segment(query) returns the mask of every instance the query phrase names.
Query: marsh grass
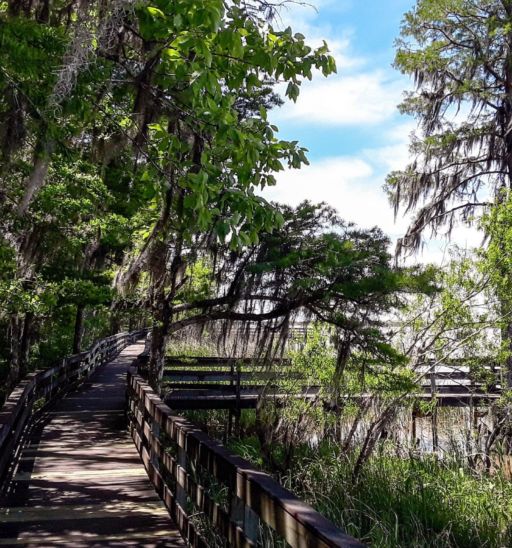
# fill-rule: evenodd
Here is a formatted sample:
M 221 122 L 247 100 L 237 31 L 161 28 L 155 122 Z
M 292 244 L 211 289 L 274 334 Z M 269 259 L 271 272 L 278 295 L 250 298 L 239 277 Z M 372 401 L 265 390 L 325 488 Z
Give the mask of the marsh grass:
M 431 455 L 400 458 L 384 448 L 367 462 L 357 482 L 352 481 L 354 455 L 344 456 L 334 444 L 323 443 L 315 449 L 303 446 L 298 450 L 288 471 L 278 479 L 287 487 L 349 533 L 374 547 L 458 547 L 462 548 L 505 547 L 512 546 L 512 484 L 500 474 L 491 476 L 476 473 L 463 466 L 455 459 L 442 461 Z M 230 442 L 231 449 L 262 467 L 261 453 L 256 437 Z

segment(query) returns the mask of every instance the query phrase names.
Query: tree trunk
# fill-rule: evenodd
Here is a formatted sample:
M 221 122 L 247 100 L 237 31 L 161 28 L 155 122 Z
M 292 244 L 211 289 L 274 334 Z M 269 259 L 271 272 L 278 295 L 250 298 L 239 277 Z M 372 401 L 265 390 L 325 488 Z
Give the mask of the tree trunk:
M 20 378 L 21 374 L 20 369 L 21 349 L 20 346 L 22 330 L 22 317 L 18 314 L 13 314 L 10 319 L 9 332 L 10 353 L 9 360 L 9 372 L 7 380 L 8 393 L 12 390 Z
M 43 185 L 50 165 L 50 158 L 47 151 L 44 155 L 38 156 L 35 158 L 32 172 L 25 182 L 25 189 L 24 194 L 18 206 L 17 212 L 20 217 L 25 214 L 35 196 Z
M 81 353 L 81 349 L 84 331 L 84 315 L 85 305 L 79 304 L 76 308 L 75 324 L 74 328 L 73 351 L 72 349 L 73 354 Z
M 33 339 L 34 332 L 34 315 L 31 313 L 26 313 L 23 323 L 23 330 L 20 348 L 21 350 L 21 375 L 23 376 L 27 373 L 29 360 L 30 351 Z
M 163 376 L 165 365 L 166 348 L 171 317 L 169 306 L 166 300 L 162 299 L 159 304 L 155 316 L 155 321 L 152 328 L 150 351 L 150 357 L 148 367 L 148 381 L 155 391 L 159 392 Z
M 355 435 L 358 427 L 367 411 L 370 407 L 371 403 L 371 399 L 367 397 L 360 405 L 349 432 L 345 440 L 341 440 L 341 427 L 340 430 L 340 444 L 342 441 L 342 452 L 345 453 L 349 450 Z
M 118 333 L 121 332 L 121 320 L 120 316 L 116 311 L 112 311 L 111 313 L 110 322 L 110 334 L 113 335 Z
M 50 14 L 50 1 L 48 0 L 43 0 L 40 9 L 37 14 L 37 20 L 39 23 L 43 23 L 45 24 L 49 22 Z
M 359 476 L 363 466 L 371 456 L 377 443 L 379 440 L 382 433 L 396 413 L 397 405 L 396 401 L 385 409 L 377 419 L 373 421 L 369 428 L 366 436 L 361 448 L 352 473 L 352 480 L 355 484 Z
M 32 340 L 33 314 L 27 313 L 24 317 L 18 313 L 11 316 L 9 330 L 10 348 L 9 371 L 7 382 L 8 391 L 11 391 L 14 387 L 27 373 L 30 350 Z
M 9 0 L 8 5 L 8 11 L 9 15 L 14 16 L 18 16 L 20 12 L 22 1 L 20 0 Z

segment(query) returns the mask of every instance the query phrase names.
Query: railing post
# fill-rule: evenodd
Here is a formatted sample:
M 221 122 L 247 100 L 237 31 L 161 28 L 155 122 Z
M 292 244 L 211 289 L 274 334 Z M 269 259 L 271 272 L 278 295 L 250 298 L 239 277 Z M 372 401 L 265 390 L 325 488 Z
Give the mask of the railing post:
M 415 450 L 417 446 L 417 426 L 416 422 L 417 416 L 417 408 L 416 403 L 414 403 L 412 408 L 411 417 L 411 445 L 412 445 Z
M 240 421 L 241 411 L 240 407 L 241 393 L 241 368 L 240 363 L 237 363 L 236 368 L 236 398 L 235 421 L 235 435 L 239 436 L 240 432 Z
M 131 379 L 132 373 L 128 369 L 126 376 L 126 388 L 125 397 L 124 414 L 125 424 L 129 431 L 130 429 L 130 411 L 131 389 Z
M 242 500 L 234 494 L 231 496 L 230 507 L 230 520 L 235 523 L 241 528 L 243 528 L 245 519 L 245 506 Z
M 230 407 L 228 411 L 228 425 L 226 430 L 224 434 L 224 443 L 227 443 L 227 440 L 232 436 L 233 428 L 233 417 L 234 413 L 232 408 Z M 235 374 L 235 370 L 234 363 L 231 359 L 230 366 L 230 392 L 234 392 L 236 396 Z
M 179 478 L 184 476 L 183 475 L 179 470 L 176 479 L 176 500 L 180 507 L 186 512 L 187 500 L 187 493 L 185 488 L 179 483 Z M 187 468 L 187 457 L 185 449 L 178 445 L 177 452 L 177 463 L 185 472 Z
M 150 450 L 150 460 L 155 469 L 159 471 L 159 457 L 157 451 L 155 451 L 153 442 L 151 443 Z M 156 421 L 154 417 L 151 417 L 151 431 L 154 437 L 158 440 L 160 435 L 160 424 Z
M 256 545 L 258 541 L 259 535 L 259 531 L 260 521 L 258 515 L 249 507 L 245 505 L 244 514 L 244 526 L 243 528 L 245 536 Z
M 432 440 L 433 451 L 437 452 L 439 448 L 438 432 L 437 411 L 437 400 L 433 400 L 436 396 L 436 366 L 434 365 L 431 370 L 430 376 L 431 390 L 432 401 L 433 407 L 431 413 Z

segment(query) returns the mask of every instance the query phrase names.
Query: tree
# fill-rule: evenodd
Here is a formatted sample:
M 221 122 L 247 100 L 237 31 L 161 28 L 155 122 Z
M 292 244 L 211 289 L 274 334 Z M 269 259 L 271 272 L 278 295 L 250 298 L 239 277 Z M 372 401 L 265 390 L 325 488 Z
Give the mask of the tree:
M 269 352 L 295 313 L 314 314 L 339 328 L 339 374 L 353 346 L 367 346 L 367 351 L 385 359 L 391 352 L 380 339 L 377 315 L 394 304 L 397 292 L 421 283 L 411 275 L 390 268 L 385 238 L 379 231 L 363 232 L 348 228 L 327 208 L 316 208 L 307 204 L 295 212 L 264 201 L 257 191 L 275 183 L 275 173 L 287 167 L 298 168 L 307 163 L 306 152 L 296 141 L 279 140 L 278 129 L 268 120 L 268 110 L 281 103 L 272 86 L 283 83 L 287 99 L 296 100 L 303 80 L 311 78 L 315 69 L 327 76 L 336 69 L 326 44 L 313 50 L 301 34 L 274 29 L 270 15 L 279 2 L 226 0 L 158 0 L 148 3 L 116 0 L 85 2 L 28 3 L 11 0 L 1 13 L 0 102 L 2 167 L 0 173 L 2 240 L 9 256 L 6 316 L 10 325 L 12 382 L 26 369 L 27 357 L 37 325 L 51 320 L 60 302 L 76 308 L 75 350 L 80 346 L 82 307 L 102 303 L 106 282 L 115 277 L 114 312 L 134 305 L 148 309 L 153 317 L 150 366 L 151 383 L 157 385 L 162 374 L 168 335 L 179 328 L 211 322 L 257 322 Z M 210 269 L 216 290 L 207 295 L 191 287 L 194 266 L 202 263 Z M 17 308 L 17 295 L 32 305 Z M 32 307 L 44 297 L 44 307 Z
M 508 0 L 418 0 L 415 8 L 406 14 L 398 44 L 395 66 L 404 73 L 414 77 L 415 90 L 407 94 L 400 108 L 418 119 L 421 132 L 412 139 L 411 148 L 414 159 L 404 171 L 392 173 L 388 178 L 387 185 L 396 213 L 401 207 L 408 211 L 416 210 L 416 214 L 406 234 L 398 243 L 398 252 L 416 249 L 421 243 L 424 232 L 429 228 L 435 234 L 444 226 L 449 234 L 457 221 L 472 222 L 476 216 L 507 198 L 512 187 L 512 2 Z M 512 323 L 503 330 L 503 338 L 512 342 Z M 502 317 L 508 316 L 508 305 L 504 299 Z M 507 365 L 512 372 L 512 353 Z
M 302 78 L 311 78 L 313 67 L 320 68 L 326 75 L 336 69 L 325 45 L 314 51 L 305 44 L 303 36 L 288 29 L 278 32 L 245 4 L 208 3 L 177 12 L 175 5 L 162 4 L 157 11 L 141 13 L 141 34 L 144 39 L 154 34 L 172 38 L 151 68 L 151 101 L 153 116 L 147 125 L 145 137 L 153 146 L 148 148 L 144 175 L 156 188 L 157 214 L 146 238 L 127 263 L 127 268 L 118 276 L 118 287 L 125 292 L 136 286 L 141 274 L 147 270 L 150 274 L 150 301 L 155 321 L 152 333 L 150 368 L 155 382 L 163 368 L 165 345 L 173 320 L 173 302 L 178 296 L 188 264 L 194 263 L 201 254 L 227 242 L 232 252 L 258 242 L 259 232 L 278 228 L 282 221 L 281 213 L 256 194 L 255 190 L 275 183 L 274 173 L 287 165 L 297 168 L 306 162 L 305 151 L 295 142 L 286 142 L 276 138 L 276 129 L 267 119 L 267 107 L 277 103 L 274 97 L 265 92 L 268 83 L 279 79 L 288 82 L 286 93 L 289 98 L 296 100 Z
M 251 328 L 257 327 L 257 345 L 263 357 L 269 357 L 280 351 L 287 337 L 289 327 L 297 317 L 303 321 L 317 319 L 336 328 L 338 353 L 336 380 L 339 386 L 351 352 L 358 351 L 361 361 L 392 364 L 401 359 L 386 339 L 382 322 L 383 315 L 403 305 L 403 298 L 407 293 L 433 290 L 430 272 L 393 268 L 388 250 L 389 240 L 377 229 L 362 231 L 344 223 L 331 208 L 325 205 L 316 206 L 306 202 L 296 208 L 278 207 L 284 221 L 278 231 L 271 229 L 261 232 L 257 241 L 233 249 L 230 241 L 202 250 L 203 255 L 211 264 L 211 277 L 217 283 L 212 296 L 205 297 L 199 292 L 190 291 L 189 286 L 196 282 L 183 273 L 173 298 L 168 303 L 167 335 L 192 326 L 221 325 L 221 333 L 228 334 L 235 324 L 244 344 Z M 157 384 L 163 372 L 164 362 L 150 362 L 150 378 Z M 183 259 L 188 265 L 197 255 L 197 248 L 183 248 Z
M 417 248 L 426 229 L 436 231 L 445 225 L 450 231 L 457 219 L 469 222 L 475 213 L 500 198 L 502 189 L 510 190 L 512 178 L 512 139 L 510 131 L 512 119 L 512 4 L 509 0 L 418 0 L 415 8 L 406 14 L 397 46 L 395 65 L 401 72 L 414 78 L 415 90 L 408 93 L 400 108 L 402 112 L 412 115 L 419 121 L 421 133 L 413 138 L 410 148 L 415 160 L 403 171 L 391 173 L 386 184 L 396 209 L 418 210 L 414 219 L 399 247 L 404 250 Z
M 270 89 L 275 81 L 287 83 L 286 96 L 296 100 L 302 79 L 311 78 L 314 67 L 328 74 L 336 69 L 325 45 L 314 50 L 289 29 L 275 32 L 269 20 L 275 2 L 160 0 L 150 3 L 120 1 L 29 3 L 10 0 L 0 14 L 2 47 L 0 53 L 0 136 L 1 140 L 0 201 L 2 245 L 7 248 L 14 287 L 24 291 L 28 300 L 43 291 L 45 275 L 66 256 L 74 279 L 95 277 L 95 271 L 116 272 L 127 248 L 132 250 L 118 285 L 125 288 L 150 272 L 150 305 L 155 316 L 153 359 L 162 351 L 166 331 L 167 303 L 172 301 L 185 266 L 184 255 L 191 259 L 212 242 L 228 239 L 232 250 L 257 240 L 259 230 L 280 226 L 278 211 L 256 195 L 255 190 L 275 181 L 273 173 L 287 164 L 298 167 L 306 161 L 305 152 L 297 143 L 278 140 L 276 127 L 267 120 L 267 109 L 281 101 Z M 27 337 L 34 318 L 23 309 L 8 307 L 11 351 L 10 359 L 14 382 L 25 369 L 26 355 L 34 337 Z M 81 189 L 57 182 L 64 173 L 67 183 L 72 172 L 95 181 L 102 194 L 100 216 L 90 212 L 89 206 L 97 201 L 81 196 Z M 63 207 L 38 216 L 40 204 L 48 204 L 48 198 Z M 117 297 L 121 309 L 126 301 L 149 301 L 129 295 Z M 78 238 L 73 227 L 87 225 Z M 84 206 L 85 212 L 76 212 L 76 205 Z

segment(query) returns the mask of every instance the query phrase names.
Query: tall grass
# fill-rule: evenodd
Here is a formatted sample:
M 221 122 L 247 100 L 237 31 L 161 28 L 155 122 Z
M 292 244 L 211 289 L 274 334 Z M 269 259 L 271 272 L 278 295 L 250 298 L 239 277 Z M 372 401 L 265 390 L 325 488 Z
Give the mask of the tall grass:
M 389 453 L 384 449 L 369 460 L 355 484 L 352 480 L 353 455 L 343 456 L 335 444 L 322 443 L 318 448 L 300 447 L 289 469 L 279 480 L 287 487 L 349 533 L 374 547 L 450 547 L 471 548 L 512 546 L 512 484 L 501 475 L 491 477 L 474 473 L 454 460 L 442 461 L 432 456 L 401 458 Z M 262 465 L 261 453 L 255 437 L 231 443 L 231 448 L 258 465 Z

